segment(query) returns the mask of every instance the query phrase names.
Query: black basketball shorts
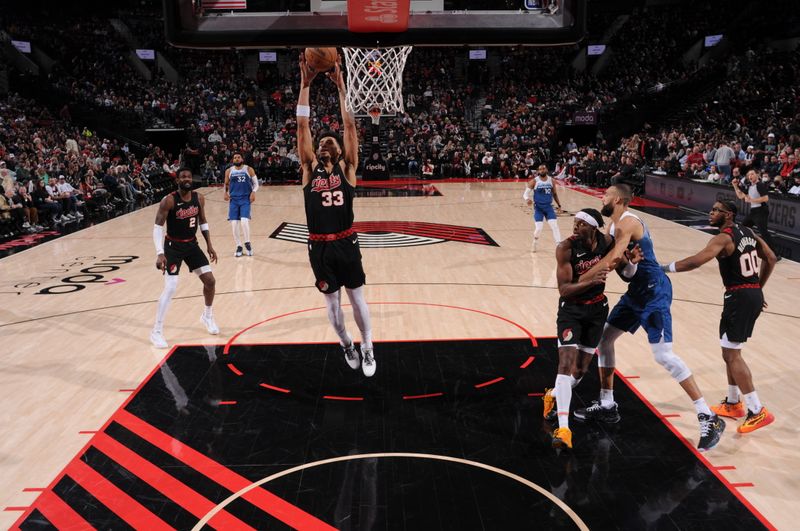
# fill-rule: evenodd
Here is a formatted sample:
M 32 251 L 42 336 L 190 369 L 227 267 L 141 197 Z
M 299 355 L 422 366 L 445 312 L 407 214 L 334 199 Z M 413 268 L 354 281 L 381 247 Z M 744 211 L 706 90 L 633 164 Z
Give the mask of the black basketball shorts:
M 208 259 L 201 249 L 197 241 L 185 242 L 166 240 L 165 243 L 164 252 L 167 262 L 167 274 L 172 275 L 179 275 L 181 265 L 184 261 L 191 272 L 202 267 L 210 265 Z
M 732 343 L 744 343 L 752 334 L 755 323 L 761 312 L 764 300 L 761 288 L 744 288 L 725 292 L 722 315 L 720 320 L 719 331 L 720 338 L 727 334 L 728 341 Z
M 602 300 L 591 304 L 585 304 L 573 303 L 561 300 L 559 306 L 557 317 L 558 347 L 571 346 L 593 352 L 599 344 L 609 311 L 608 300 L 603 296 Z
M 362 264 L 362 259 L 357 234 L 354 233 L 348 237 L 332 241 L 308 241 L 309 257 L 311 265 L 315 278 L 315 285 L 320 292 L 328 294 L 336 292 L 343 286 L 352 290 L 365 284 L 366 279 Z

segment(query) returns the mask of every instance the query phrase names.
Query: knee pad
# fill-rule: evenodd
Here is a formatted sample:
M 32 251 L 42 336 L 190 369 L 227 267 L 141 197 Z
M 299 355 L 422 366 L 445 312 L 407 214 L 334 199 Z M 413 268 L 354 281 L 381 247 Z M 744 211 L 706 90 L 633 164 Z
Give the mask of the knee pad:
M 691 371 L 681 358 L 672 351 L 672 343 L 665 343 L 664 341 L 650 345 L 656 362 L 666 369 L 676 381 L 680 382 L 691 376 Z

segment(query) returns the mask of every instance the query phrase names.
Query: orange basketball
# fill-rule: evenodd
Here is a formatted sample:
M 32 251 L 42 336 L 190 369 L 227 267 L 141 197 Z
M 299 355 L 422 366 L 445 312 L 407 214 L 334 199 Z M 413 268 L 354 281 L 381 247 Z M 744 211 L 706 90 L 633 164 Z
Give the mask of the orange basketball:
M 326 48 L 305 48 L 305 58 L 308 65 L 316 72 L 324 72 L 332 69 L 336 63 L 337 57 L 337 49 L 333 47 Z

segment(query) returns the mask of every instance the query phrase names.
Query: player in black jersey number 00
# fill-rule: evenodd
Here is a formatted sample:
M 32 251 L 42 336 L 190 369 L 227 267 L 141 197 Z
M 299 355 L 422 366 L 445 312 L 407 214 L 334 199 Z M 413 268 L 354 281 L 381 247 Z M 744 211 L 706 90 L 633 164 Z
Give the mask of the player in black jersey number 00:
M 164 288 L 159 300 L 156 321 L 150 337 L 152 344 L 158 348 L 167 348 L 168 345 L 163 335 L 163 324 L 166 312 L 176 291 L 181 264 L 185 262 L 190 271 L 198 275 L 203 284 L 205 307 L 201 319 L 210 334 L 218 334 L 219 330 L 213 318 L 212 305 L 215 293 L 215 280 L 208 259 L 200 248 L 195 234 L 199 227 L 206 241 L 208 251 L 212 262 L 217 262 L 217 256 L 212 246 L 204 208 L 204 197 L 192 191 L 192 171 L 187 168 L 180 168 L 177 173 L 179 190 L 164 197 L 160 202 L 153 231 L 153 236 L 157 257 L 156 266 L 165 276 Z M 165 236 L 164 231 L 165 221 L 167 227 Z
M 716 257 L 725 290 L 722 314 L 719 327 L 720 342 L 728 379 L 728 395 L 720 404 L 711 408 L 718 415 L 733 418 L 746 418 L 736 430 L 740 433 L 748 433 L 772 423 L 776 417 L 761 404 L 753 383 L 750 369 L 740 354 L 747 340 L 752 334 L 756 320 L 766 305 L 762 291 L 777 261 L 777 257 L 766 242 L 747 227 L 734 222 L 738 209 L 735 203 L 728 201 L 717 201 L 709 212 L 709 224 L 720 229 L 719 234 L 712 238 L 703 250 L 693 256 L 661 266 L 669 273 L 691 271 Z
M 357 234 L 353 229 L 353 201 L 356 184 L 356 170 L 358 162 L 358 139 L 354 115 L 345 108 L 345 85 L 339 59 L 333 70 L 326 75 L 338 89 L 343 128 L 343 143 L 334 132 L 320 132 L 316 153 L 313 145 L 310 127 L 309 88 L 317 73 L 306 64 L 304 54 L 300 54 L 301 85 L 298 99 L 297 114 L 298 134 L 297 139 L 302 171 L 302 184 L 309 237 L 308 241 L 309 257 L 317 289 L 324 294 L 328 317 L 339 338 L 348 365 L 354 369 L 361 368 L 365 376 L 370 377 L 376 372 L 369 310 L 363 293 L 365 280 Z M 346 328 L 341 303 L 341 287 L 346 289 L 353 308 L 354 316 L 362 336 L 360 357 Z

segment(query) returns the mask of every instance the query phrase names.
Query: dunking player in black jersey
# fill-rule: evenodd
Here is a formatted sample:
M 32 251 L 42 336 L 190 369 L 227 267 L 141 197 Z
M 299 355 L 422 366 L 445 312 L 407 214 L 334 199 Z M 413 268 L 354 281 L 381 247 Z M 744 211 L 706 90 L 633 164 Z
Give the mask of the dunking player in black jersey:
M 353 201 L 356 184 L 356 170 L 358 162 L 358 139 L 354 115 L 345 109 L 345 85 L 339 61 L 327 76 L 338 88 L 343 128 L 343 145 L 332 131 L 320 133 L 316 154 L 313 147 L 310 126 L 309 87 L 317 73 L 306 64 L 304 54 L 300 54 L 301 84 L 297 107 L 298 147 L 302 170 L 302 183 L 309 236 L 308 240 L 309 256 L 317 288 L 325 297 L 328 317 L 340 340 L 347 363 L 352 369 L 358 369 L 360 365 L 365 376 L 370 377 L 376 372 L 369 310 L 364 297 L 365 274 L 363 270 L 357 234 L 353 230 Z M 351 337 L 346 330 L 344 316 L 341 306 L 341 287 L 346 289 L 353 308 L 354 316 L 362 336 L 360 360 Z
M 728 383 L 728 394 L 721 404 L 711 408 L 717 415 L 735 418 L 747 417 L 737 430 L 741 433 L 747 433 L 772 423 L 775 417 L 761 403 L 755 390 L 749 368 L 740 354 L 743 346 L 752 333 L 756 319 L 766 305 L 762 290 L 777 261 L 777 257 L 764 240 L 747 227 L 735 223 L 737 208 L 735 202 L 717 201 L 709 213 L 710 225 L 720 228 L 720 233 L 711 239 L 705 248 L 693 256 L 661 267 L 667 272 L 680 272 L 694 270 L 714 258 L 718 261 L 720 273 L 726 290 L 719 330 L 723 358 L 726 364 Z M 740 393 L 744 399 L 745 405 L 741 404 Z
M 152 344 L 159 348 L 167 348 L 168 344 L 163 335 L 163 323 L 166 312 L 176 291 L 181 264 L 185 262 L 190 271 L 198 275 L 203 284 L 205 307 L 201 319 L 210 334 L 218 334 L 219 330 L 213 318 L 212 305 L 215 293 L 215 281 L 208 259 L 200 248 L 196 238 L 196 232 L 199 227 L 206 241 L 208 252 L 212 262 L 217 262 L 217 255 L 212 246 L 204 208 L 204 197 L 192 191 L 192 171 L 187 168 L 180 168 L 177 174 L 179 190 L 167 195 L 161 200 L 155 221 L 153 237 L 157 255 L 156 267 L 165 275 L 164 289 L 159 299 L 155 324 L 150 336 Z M 164 225 L 165 220 L 167 226 L 165 243 Z
M 545 390 L 543 414 L 546 419 L 551 420 L 556 409 L 559 427 L 553 432 L 553 446 L 557 448 L 572 448 L 572 435 L 568 422 L 572 390 L 580 381 L 585 374 L 600 340 L 609 309 L 604 290 L 608 269 L 600 269 L 582 282 L 580 276 L 601 260 L 614 247 L 614 238 L 600 230 L 604 223 L 600 212 L 591 208 L 586 208 L 576 213 L 573 228 L 573 235 L 559 244 L 556 249 L 558 286 L 560 295 L 557 321 L 559 362 L 558 372 L 554 388 Z M 633 277 L 636 265 L 628 266 L 627 259 L 616 268 L 624 280 Z M 636 262 L 640 256 L 637 252 L 632 253 L 631 261 Z

